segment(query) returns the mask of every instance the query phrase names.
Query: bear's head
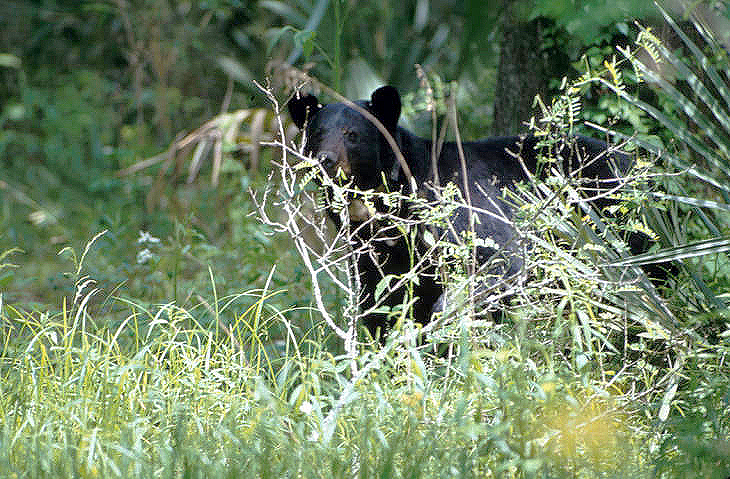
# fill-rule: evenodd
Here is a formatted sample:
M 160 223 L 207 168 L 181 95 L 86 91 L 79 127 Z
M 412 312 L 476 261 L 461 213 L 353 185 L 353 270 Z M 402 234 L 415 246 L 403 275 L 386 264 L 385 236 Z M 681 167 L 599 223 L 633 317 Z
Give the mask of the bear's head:
M 333 176 L 340 170 L 353 181 L 355 185 L 361 189 L 371 189 L 381 185 L 383 172 L 387 175 L 394 166 L 395 158 L 391 148 L 373 122 L 361 113 L 343 103 L 321 104 L 313 94 L 292 98 L 287 105 L 292 119 L 297 127 L 305 130 L 305 152 L 320 162 L 329 175 Z M 401 109 L 401 100 L 397 89 L 391 86 L 383 86 L 374 91 L 369 101 L 357 101 L 356 104 L 372 114 L 394 137 Z

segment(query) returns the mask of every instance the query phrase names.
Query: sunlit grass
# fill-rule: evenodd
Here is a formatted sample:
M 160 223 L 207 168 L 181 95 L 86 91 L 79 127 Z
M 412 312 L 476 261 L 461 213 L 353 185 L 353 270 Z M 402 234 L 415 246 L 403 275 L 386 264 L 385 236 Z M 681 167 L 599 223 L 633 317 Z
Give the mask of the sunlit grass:
M 651 369 L 612 370 L 599 354 L 561 359 L 558 350 L 548 354 L 550 334 L 538 341 L 538 330 L 527 333 L 517 316 L 514 331 L 495 326 L 501 339 L 492 346 L 454 338 L 453 356 L 433 356 L 415 341 L 408 322 L 381 347 L 363 344 L 355 357 L 341 354 L 326 329 L 316 324 L 308 329 L 289 319 L 294 312 L 274 306 L 281 291 L 269 289 L 270 280 L 260 289 L 219 296 L 214 273 L 209 271 L 209 295 L 181 306 L 171 302 L 151 306 L 113 296 L 103 302 L 94 302 L 94 295 L 109 296 L 85 273 L 84 262 L 103 252 L 86 247 L 75 263 L 74 295 L 60 298 L 57 312 L 4 303 L 0 307 L 0 477 L 204 477 L 593 477 L 650 477 L 659 457 L 682 457 L 690 447 L 706 444 L 716 455 L 701 461 L 701 470 L 720 474 L 723 446 L 712 433 L 675 451 L 656 455 L 672 434 L 670 424 L 655 426 L 662 387 L 635 394 L 639 384 L 652 385 L 651 377 L 637 377 L 638 370 L 650 374 Z M 721 373 L 713 384 L 697 374 L 695 388 L 708 406 L 720 404 L 719 389 L 729 381 Z M 714 355 L 692 367 L 712 370 Z M 718 425 L 726 421 L 727 413 L 717 412 Z M 683 412 L 693 415 L 694 404 L 687 404 Z M 673 408 L 670 421 L 682 417 Z

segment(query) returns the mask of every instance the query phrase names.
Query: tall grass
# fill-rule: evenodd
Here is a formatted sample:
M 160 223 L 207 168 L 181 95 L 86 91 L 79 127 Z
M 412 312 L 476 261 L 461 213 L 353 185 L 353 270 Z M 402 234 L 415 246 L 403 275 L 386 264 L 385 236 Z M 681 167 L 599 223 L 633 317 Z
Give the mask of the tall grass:
M 147 308 L 127 300 L 113 299 L 128 310 L 123 322 L 110 322 L 93 301 L 94 290 L 79 264 L 76 298 L 61 299 L 58 312 L 25 310 L 21 305 L 2 304 L 2 347 L 0 355 L 0 476 L 5 477 L 521 477 L 596 477 L 648 477 L 651 443 L 650 422 L 640 418 L 641 407 L 627 401 L 628 382 L 606 383 L 587 362 L 576 369 L 558 362 L 547 366 L 534 357 L 539 348 L 507 340 L 491 349 L 462 342 L 459 357 L 433 357 L 415 342 L 408 323 L 379 350 L 363 346 L 355 357 L 334 354 L 325 348 L 327 328 L 300 329 L 287 321 L 288 312 L 272 309 L 267 301 L 276 292 L 250 291 L 228 297 L 212 297 L 185 308 L 170 303 Z M 268 335 L 275 321 L 290 333 L 279 339 Z

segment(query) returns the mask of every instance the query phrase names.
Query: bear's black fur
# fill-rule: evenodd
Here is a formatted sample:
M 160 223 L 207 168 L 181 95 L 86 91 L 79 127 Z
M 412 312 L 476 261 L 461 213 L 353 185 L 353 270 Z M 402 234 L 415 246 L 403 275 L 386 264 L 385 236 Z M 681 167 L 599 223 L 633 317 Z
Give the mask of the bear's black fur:
M 292 98 L 288 103 L 290 114 L 297 127 L 306 130 L 306 152 L 318 160 L 331 176 L 340 168 L 361 190 L 374 189 L 382 186 L 384 177 L 389 191 L 409 190 L 409 182 L 391 147 L 373 122 L 359 112 L 343 103 L 321 105 L 313 95 Z M 502 189 L 528 178 L 523 167 L 513 154 L 518 153 L 527 169 L 534 173 L 537 166 L 536 137 L 514 137 L 495 138 L 462 143 L 472 205 L 484 211 L 476 213 L 475 232 L 478 238 L 490 238 L 503 248 L 504 266 L 499 272 L 504 275 L 516 273 L 522 267 L 512 227 L 497 218 L 501 216 L 511 217 L 511 207 L 502 198 Z M 376 90 L 369 101 L 354 102 L 378 119 L 393 137 L 404 157 L 419 191 L 430 191 L 424 186 L 435 179 L 431 160 L 432 142 L 417 136 L 397 125 L 401 109 L 400 95 L 394 87 L 386 86 Z M 403 238 L 394 234 L 381 235 L 388 239 L 377 239 L 379 233 L 371 228 L 359 228 L 358 233 L 363 241 L 371 241 L 373 253 L 359 255 L 358 264 L 364 297 L 361 306 L 365 311 L 374 304 L 374 292 L 383 275 L 407 273 L 411 265 L 409 250 Z M 626 155 L 607 152 L 608 145 L 601 141 L 578 135 L 565 143 L 564 151 L 559 153 L 564 159 L 563 168 L 570 171 L 580 169 L 579 177 L 605 180 L 600 187 L 604 190 L 618 183 L 616 179 L 626 173 L 632 164 Z M 438 282 L 433 266 L 426 266 L 414 288 L 414 318 L 421 322 L 428 322 L 435 304 L 440 309 L 443 289 Z M 439 182 L 442 186 L 451 181 L 464 193 L 461 164 L 456 142 L 445 142 L 437 162 Z M 374 336 L 388 326 L 385 315 L 371 314 L 365 318 L 365 324 Z M 469 230 L 469 218 L 463 207 L 451 219 L 457 234 Z M 402 287 L 388 296 L 383 304 L 393 306 L 402 303 L 404 291 Z M 479 246 L 477 250 L 477 263 L 481 264 L 493 254 L 495 250 Z M 632 249 L 636 253 L 647 248 L 632 240 Z M 360 219 L 352 218 L 351 227 L 356 228 L 361 224 Z M 596 200 L 599 207 L 609 200 Z M 597 181 L 588 185 L 598 187 Z M 337 215 L 331 214 L 337 224 Z

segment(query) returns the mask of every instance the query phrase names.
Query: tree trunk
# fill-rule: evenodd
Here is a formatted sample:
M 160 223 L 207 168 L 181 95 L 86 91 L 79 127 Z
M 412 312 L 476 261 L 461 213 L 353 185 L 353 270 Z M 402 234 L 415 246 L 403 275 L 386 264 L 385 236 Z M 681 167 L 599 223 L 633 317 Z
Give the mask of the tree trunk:
M 501 41 L 496 90 L 493 130 L 494 135 L 514 135 L 526 131 L 525 122 L 529 121 L 533 111 L 532 104 L 536 94 L 544 95 L 551 75 L 548 55 L 543 52 L 542 47 L 546 20 L 540 18 L 526 22 L 524 5 L 518 0 L 503 0 L 503 11 L 501 25 Z

